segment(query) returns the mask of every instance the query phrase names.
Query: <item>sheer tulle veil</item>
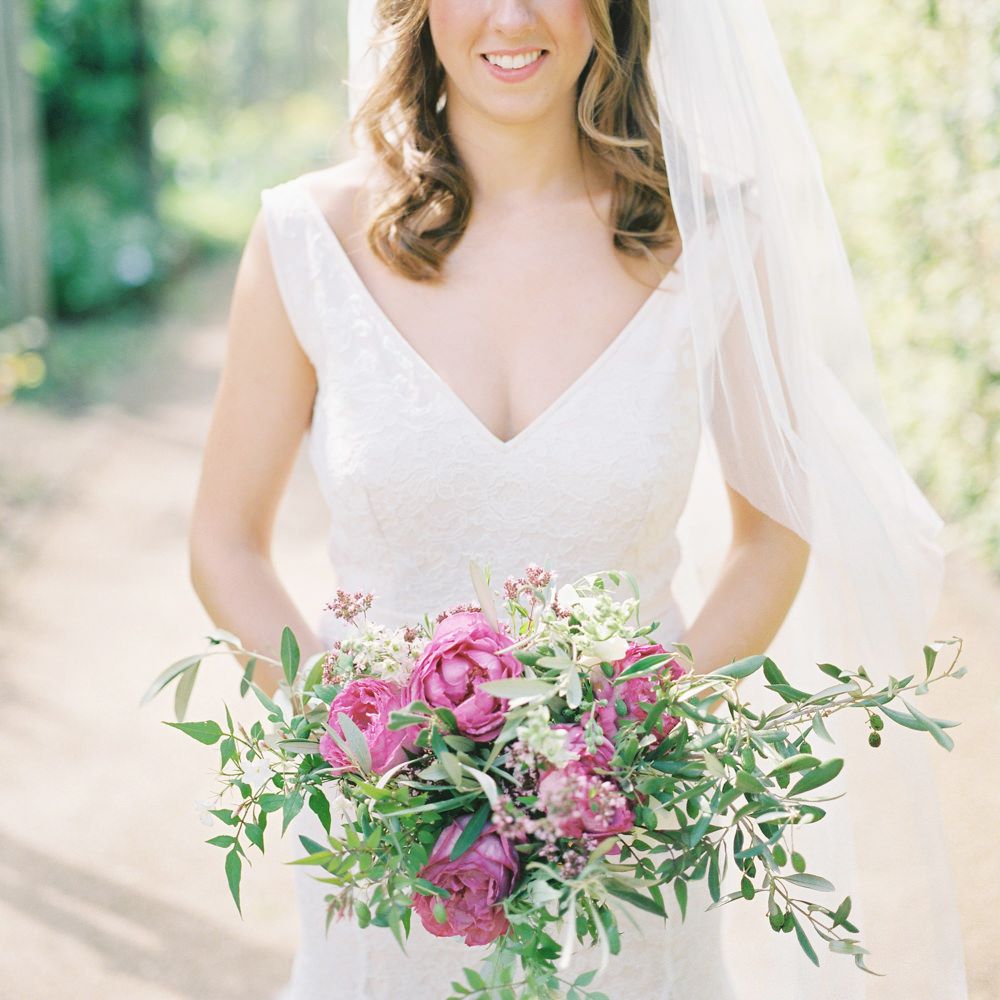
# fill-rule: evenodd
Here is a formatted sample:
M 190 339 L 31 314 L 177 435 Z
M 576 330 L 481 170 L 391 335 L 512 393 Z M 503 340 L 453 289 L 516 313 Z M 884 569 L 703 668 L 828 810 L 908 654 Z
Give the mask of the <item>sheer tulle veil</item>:
M 865 667 L 875 681 L 918 671 L 942 585 L 944 556 L 938 540 L 942 522 L 901 464 L 889 428 L 863 313 L 813 144 L 761 0 L 632 0 L 648 4 L 653 36 L 647 67 L 655 89 L 672 203 L 681 234 L 704 433 L 692 489 L 679 529 L 683 556 L 675 591 L 689 622 L 704 600 L 729 542 L 726 483 L 812 545 L 806 578 L 769 652 L 793 683 L 816 690 L 825 685 L 818 661 Z M 868 747 L 862 713 L 845 713 L 830 723 L 838 747 L 816 747 L 844 757 L 846 766 L 829 790 L 848 794 L 826 803 L 827 819 L 796 832 L 796 846 L 813 870 L 850 895 L 870 966 L 886 977 L 868 977 L 848 957 L 821 952 L 819 969 L 808 962 L 789 938 L 769 930 L 764 907 L 737 901 L 720 908 L 728 953 L 746 996 L 847 1000 L 923 997 L 950 1000 L 967 997 L 957 910 L 928 753 L 934 750 L 927 735 L 893 727 L 878 750 Z M 351 0 L 349 13 L 350 76 L 349 107 L 352 116 L 393 50 L 391 36 L 375 40 L 377 0 Z M 744 683 L 747 694 L 765 702 L 769 694 L 752 676 Z

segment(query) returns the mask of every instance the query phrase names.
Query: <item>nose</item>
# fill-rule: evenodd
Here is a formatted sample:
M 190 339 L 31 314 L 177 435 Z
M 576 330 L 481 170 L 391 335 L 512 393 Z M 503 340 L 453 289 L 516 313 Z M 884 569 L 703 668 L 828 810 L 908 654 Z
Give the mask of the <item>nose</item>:
M 532 27 L 535 23 L 534 0 L 497 0 L 494 4 L 491 19 L 492 27 L 499 31 L 509 35 L 516 35 Z

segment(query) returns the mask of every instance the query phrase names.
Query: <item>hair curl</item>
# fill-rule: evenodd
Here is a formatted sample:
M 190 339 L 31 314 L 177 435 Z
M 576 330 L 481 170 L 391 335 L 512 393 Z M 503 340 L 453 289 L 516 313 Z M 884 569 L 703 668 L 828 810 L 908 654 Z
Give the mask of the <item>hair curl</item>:
M 374 254 L 397 272 L 417 281 L 439 279 L 445 258 L 460 239 L 468 223 L 472 202 L 470 179 L 447 132 L 444 108 L 445 73 L 433 46 L 428 18 L 428 0 L 377 0 L 375 44 L 394 43 L 391 55 L 352 121 L 351 136 L 362 130 L 387 179 L 367 231 L 367 241 Z M 595 44 L 577 83 L 577 120 L 581 144 L 607 169 L 612 179 L 611 226 L 614 246 L 631 256 L 650 256 L 650 248 L 668 245 L 677 231 L 659 129 L 656 97 L 646 69 L 651 37 L 648 0 L 584 0 Z

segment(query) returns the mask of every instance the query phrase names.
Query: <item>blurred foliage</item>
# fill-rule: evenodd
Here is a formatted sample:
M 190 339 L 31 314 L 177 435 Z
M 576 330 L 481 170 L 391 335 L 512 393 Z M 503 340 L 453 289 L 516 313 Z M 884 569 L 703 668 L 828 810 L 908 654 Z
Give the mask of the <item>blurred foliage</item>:
M 875 5 L 839 0 L 768 0 L 768 6 L 791 76 L 819 149 L 824 173 L 865 308 L 893 430 L 904 461 L 947 521 L 959 523 L 1000 574 L 1000 339 L 996 327 L 1000 305 L 1000 5 L 959 0 L 892 0 Z
M 159 202 L 166 225 L 199 235 L 204 240 L 229 247 L 244 242 L 258 204 L 261 188 L 339 159 L 346 111 L 346 92 L 340 83 L 347 76 L 346 3 L 322 4 L 315 0 L 224 0 L 208 5 L 190 0 L 148 0 L 156 36 L 161 81 L 153 125 L 153 147 L 164 178 Z
M 330 13 L 315 0 L 198 3 L 183 0 L 33 0 L 34 32 L 24 59 L 37 81 L 43 106 L 50 270 L 57 313 L 63 317 L 84 316 L 142 296 L 184 263 L 195 263 L 204 251 L 229 250 L 246 238 L 260 187 L 330 161 L 330 142 L 338 135 L 347 103 L 338 82 L 346 74 L 345 3 Z
M 34 0 L 34 37 L 28 52 L 28 64 L 37 79 L 42 101 L 49 217 L 48 242 L 55 307 L 60 315 L 82 314 L 114 304 L 129 290 L 142 288 L 162 276 L 170 261 L 170 243 L 160 241 L 155 213 L 155 181 L 149 146 L 149 115 L 154 68 L 140 0 L 124 3 L 119 0 Z

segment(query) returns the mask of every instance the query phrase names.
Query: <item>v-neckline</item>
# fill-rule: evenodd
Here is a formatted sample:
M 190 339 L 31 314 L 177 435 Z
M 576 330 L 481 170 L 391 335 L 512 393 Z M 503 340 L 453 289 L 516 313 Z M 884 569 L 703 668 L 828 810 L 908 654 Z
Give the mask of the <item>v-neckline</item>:
M 401 332 L 372 294 L 313 195 L 303 184 L 297 184 L 298 190 L 347 274 L 377 318 L 392 337 L 461 414 L 497 451 L 508 452 L 519 446 L 549 420 L 562 407 L 568 403 L 623 346 L 653 307 L 663 301 L 676 302 L 681 294 L 683 264 L 686 251 L 682 251 L 672 267 L 617 334 L 588 366 L 538 414 L 524 427 L 508 439 L 499 438 L 479 417 L 458 393 L 416 349 Z M 664 292 L 674 292 L 662 298 Z

